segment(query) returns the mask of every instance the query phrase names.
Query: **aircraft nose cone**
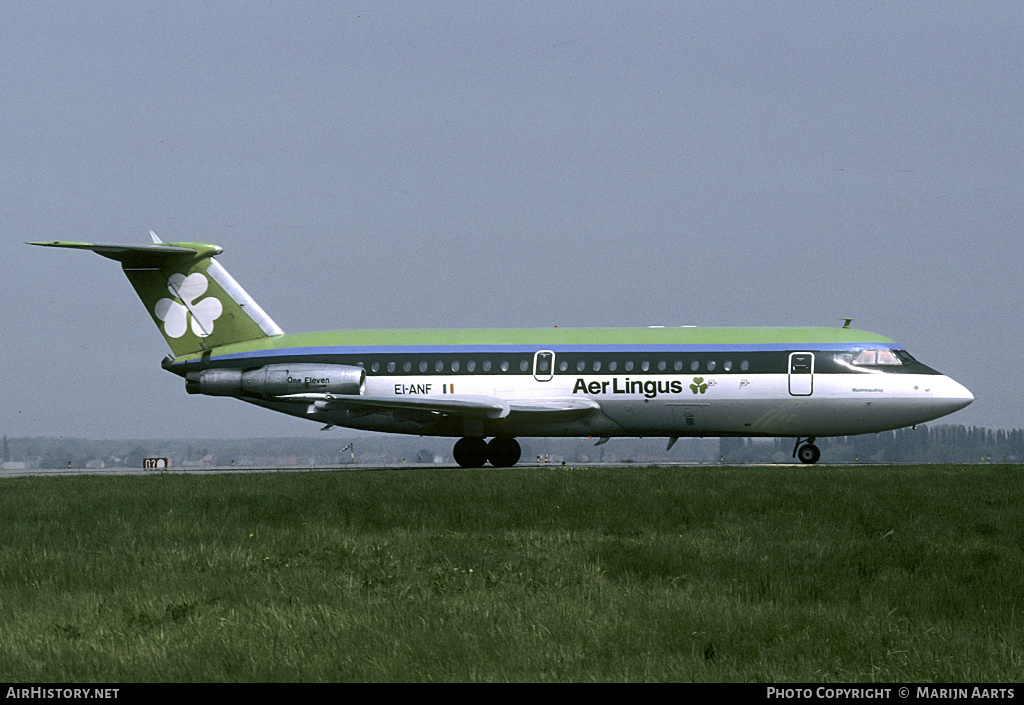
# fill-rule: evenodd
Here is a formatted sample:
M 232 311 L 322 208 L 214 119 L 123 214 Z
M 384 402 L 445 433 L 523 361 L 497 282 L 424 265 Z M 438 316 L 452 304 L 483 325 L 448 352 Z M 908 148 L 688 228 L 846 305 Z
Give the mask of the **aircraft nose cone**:
M 942 405 L 943 414 L 948 414 L 968 406 L 975 399 L 972 393 L 963 385 L 948 377 L 943 376 L 940 383 L 933 390 L 933 397 L 935 402 Z

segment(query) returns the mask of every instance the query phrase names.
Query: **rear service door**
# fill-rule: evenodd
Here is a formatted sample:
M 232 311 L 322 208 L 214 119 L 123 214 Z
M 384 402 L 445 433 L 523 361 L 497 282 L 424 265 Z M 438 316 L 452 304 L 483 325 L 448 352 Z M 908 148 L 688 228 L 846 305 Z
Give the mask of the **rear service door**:
M 814 353 L 809 352 L 794 352 L 789 355 L 789 394 L 796 396 L 810 396 L 813 392 Z

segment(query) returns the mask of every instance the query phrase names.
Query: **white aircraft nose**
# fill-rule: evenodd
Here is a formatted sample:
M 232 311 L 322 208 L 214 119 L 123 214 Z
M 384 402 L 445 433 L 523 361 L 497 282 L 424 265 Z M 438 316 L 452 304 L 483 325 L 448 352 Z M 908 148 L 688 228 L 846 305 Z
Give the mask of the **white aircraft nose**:
M 942 410 L 942 414 L 948 414 L 968 406 L 974 400 L 974 396 L 965 386 L 946 376 L 941 376 L 932 387 L 933 400 Z

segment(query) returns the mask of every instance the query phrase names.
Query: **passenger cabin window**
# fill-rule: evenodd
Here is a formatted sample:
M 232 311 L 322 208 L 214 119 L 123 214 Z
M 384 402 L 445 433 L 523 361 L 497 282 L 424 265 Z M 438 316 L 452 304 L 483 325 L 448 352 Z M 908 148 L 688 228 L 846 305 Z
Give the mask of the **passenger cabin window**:
M 550 356 L 535 356 L 535 360 L 519 356 L 502 359 L 467 359 L 461 356 L 440 360 L 433 356 L 429 359 L 398 360 L 376 359 L 356 363 L 374 375 L 400 372 L 405 374 L 452 373 L 459 374 L 474 373 L 478 370 L 489 374 L 494 372 L 511 373 L 517 370 L 527 374 L 536 366 L 535 372 L 539 374 L 566 373 L 570 371 L 612 374 L 622 371 L 665 374 L 674 371 L 678 373 L 688 368 L 693 372 L 728 373 L 750 371 L 750 361 L 746 359 L 671 358 L 667 359 L 613 359 L 612 355 L 582 354 L 559 357 L 556 366 Z M 918 362 L 903 349 L 862 350 L 854 349 L 833 353 L 836 363 L 856 371 L 867 372 L 869 367 L 911 365 Z

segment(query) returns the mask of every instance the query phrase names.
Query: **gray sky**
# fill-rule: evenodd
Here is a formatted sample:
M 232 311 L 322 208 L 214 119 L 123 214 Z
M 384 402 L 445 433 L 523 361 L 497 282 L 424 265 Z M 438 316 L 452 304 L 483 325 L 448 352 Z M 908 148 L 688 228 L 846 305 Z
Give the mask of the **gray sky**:
M 700 325 L 840 325 L 839 316 L 899 341 L 918 358 L 969 386 L 978 400 L 948 421 L 997 428 L 1024 427 L 1020 396 L 1024 156 L 1024 3 L 1008 2 L 290 2 L 0 2 L 0 194 L 3 324 L 0 328 L 0 432 L 13 436 L 142 437 L 317 435 L 319 426 L 224 399 L 185 395 L 181 380 L 159 368 L 167 347 L 116 264 L 90 253 L 29 248 L 26 239 L 147 243 L 150 228 L 167 241 L 200 239 L 225 247 L 220 260 L 286 332 L 348 328 Z

